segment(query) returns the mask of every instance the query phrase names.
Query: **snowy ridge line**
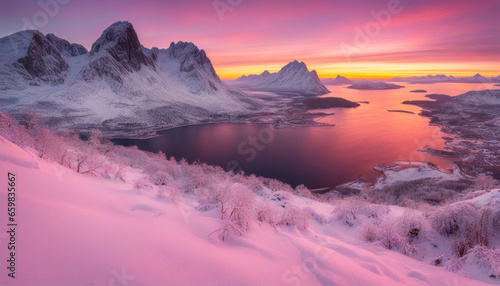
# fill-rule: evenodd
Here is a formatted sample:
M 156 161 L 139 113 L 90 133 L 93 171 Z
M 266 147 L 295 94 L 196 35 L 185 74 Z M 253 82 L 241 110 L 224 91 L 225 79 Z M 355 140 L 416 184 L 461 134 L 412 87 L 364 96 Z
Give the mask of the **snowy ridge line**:
M 240 92 L 228 86 L 220 80 L 204 50 L 198 49 L 194 44 L 182 42 L 173 43 L 166 49 L 147 49 L 142 46 L 132 24 L 128 22 L 116 22 L 104 31 L 89 53 L 77 44 L 72 44 L 51 34 L 46 36 L 37 31 L 23 31 L 0 39 L 0 84 L 2 105 L 0 107 L 3 112 L 19 115 L 24 110 L 35 110 L 45 118 L 48 124 L 62 128 L 99 128 L 105 131 L 116 132 L 122 129 L 139 130 L 148 126 L 172 126 L 202 122 L 221 115 L 252 115 L 262 106 Z

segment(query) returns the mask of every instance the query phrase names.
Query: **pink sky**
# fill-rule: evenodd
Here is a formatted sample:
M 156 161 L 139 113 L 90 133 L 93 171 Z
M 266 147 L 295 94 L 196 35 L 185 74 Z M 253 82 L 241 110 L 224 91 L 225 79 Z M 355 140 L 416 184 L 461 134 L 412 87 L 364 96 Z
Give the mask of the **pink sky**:
M 44 33 L 53 33 L 72 42 L 77 42 L 89 48 L 107 26 L 118 20 L 126 20 L 133 24 L 143 45 L 147 47 L 168 47 L 171 41 L 189 41 L 206 50 L 221 78 L 234 78 L 244 74 L 261 72 L 265 70 L 275 71 L 294 59 L 304 61 L 310 69 L 316 69 L 321 77 L 328 77 L 340 74 L 352 77 L 388 78 L 397 75 L 417 75 L 440 73 L 456 75 L 472 75 L 478 72 L 488 76 L 500 74 L 500 2 L 495 0 L 440 0 L 434 1 L 418 0 L 363 0 L 353 1 L 317 0 L 309 1 L 287 0 L 219 0 L 231 8 L 220 15 L 215 8 L 213 0 L 161 1 L 157 0 L 143 1 L 121 0 L 104 1 L 88 0 L 40 0 L 49 8 L 46 12 L 39 1 L 10 1 L 2 3 L 0 37 L 23 29 L 27 20 Z M 391 19 L 382 23 L 377 23 L 374 14 L 390 15 Z M 366 32 L 366 28 L 371 28 L 372 34 L 367 36 Z

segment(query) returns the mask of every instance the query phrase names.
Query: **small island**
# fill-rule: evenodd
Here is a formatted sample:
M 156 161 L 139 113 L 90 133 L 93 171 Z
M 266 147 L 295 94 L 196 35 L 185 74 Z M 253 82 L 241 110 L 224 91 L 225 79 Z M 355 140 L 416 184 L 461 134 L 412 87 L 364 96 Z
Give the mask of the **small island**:
M 418 93 L 425 93 L 428 91 L 421 89 L 416 89 L 418 90 L 413 90 L 409 92 Z
M 351 89 L 368 90 L 381 90 L 396 89 L 403 88 L 404 86 L 378 81 L 358 80 L 360 81 L 356 81 L 352 84 L 353 85 L 346 87 Z
M 360 104 L 355 102 L 350 101 L 342 98 L 334 97 L 329 97 L 319 98 L 316 97 L 312 98 L 307 98 L 303 100 L 303 104 L 307 107 L 311 109 L 325 109 L 338 107 L 339 108 L 352 108 L 360 106 Z
M 386 110 L 389 112 L 397 112 L 402 113 L 415 114 L 414 112 L 402 110 Z

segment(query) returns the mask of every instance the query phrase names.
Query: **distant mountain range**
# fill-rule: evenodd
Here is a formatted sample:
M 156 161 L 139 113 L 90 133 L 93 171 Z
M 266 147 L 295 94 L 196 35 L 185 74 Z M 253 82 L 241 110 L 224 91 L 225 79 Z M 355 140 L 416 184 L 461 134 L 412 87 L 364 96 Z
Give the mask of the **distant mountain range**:
M 417 76 L 409 77 L 395 77 L 390 81 L 406 82 L 413 83 L 433 83 L 446 82 L 467 83 L 493 83 L 500 82 L 500 75 L 496 77 L 485 77 L 479 74 L 477 74 L 471 77 L 458 77 L 442 75 L 438 74 L 439 75 L 430 75 L 418 77 Z
M 259 75 L 244 75 L 236 80 L 235 83 L 238 86 L 251 89 L 288 93 L 295 93 L 305 95 L 318 95 L 325 94 L 330 92 L 324 85 L 319 78 L 315 70 L 309 71 L 305 63 L 296 60 L 286 65 L 279 71 L 275 73 L 271 73 L 267 70 Z
M 44 35 L 38 31 L 22 31 L 0 39 L 0 109 L 4 112 L 16 114 L 28 109 L 37 110 L 49 124 L 65 127 L 90 128 L 99 128 L 112 131 L 118 131 L 122 129 L 160 128 L 209 121 L 222 115 L 229 116 L 233 114 L 248 113 L 258 109 L 259 105 L 243 94 L 230 87 L 220 80 L 204 50 L 198 49 L 194 44 L 183 42 L 173 43 L 166 49 L 148 49 L 142 46 L 132 24 L 128 22 L 116 22 L 106 29 L 88 52 L 82 45 L 71 43 L 52 34 Z
M 332 78 L 322 79 L 322 82 L 327 85 L 350 85 L 346 88 L 354 89 L 365 90 L 379 90 L 396 89 L 403 88 L 404 86 L 388 83 L 380 81 L 360 80 L 352 80 L 342 76 L 338 75 L 335 79 Z

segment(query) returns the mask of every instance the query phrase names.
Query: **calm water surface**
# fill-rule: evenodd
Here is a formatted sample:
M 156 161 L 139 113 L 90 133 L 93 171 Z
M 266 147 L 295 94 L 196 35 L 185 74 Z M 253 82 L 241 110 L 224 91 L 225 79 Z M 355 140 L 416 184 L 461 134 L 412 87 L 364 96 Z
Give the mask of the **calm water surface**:
M 293 185 L 304 184 L 310 188 L 332 187 L 355 179 L 360 175 L 374 181 L 379 175 L 372 167 L 377 164 L 391 164 L 399 160 L 417 160 L 435 163 L 444 168 L 450 168 L 449 161 L 453 160 L 416 151 L 428 144 L 436 148 L 444 148 L 444 141 L 441 137 L 447 135 L 440 132 L 438 127 L 428 125 L 428 119 L 417 115 L 421 111 L 419 107 L 400 104 L 405 100 L 428 99 L 423 96 L 429 93 L 457 95 L 471 90 L 493 88 L 492 84 L 460 84 L 450 83 L 428 84 L 404 84 L 404 89 L 373 91 L 348 89 L 343 86 L 327 86 L 331 93 L 322 97 L 336 96 L 355 101 L 370 101 L 354 109 L 333 108 L 324 111 L 336 114 L 319 120 L 336 125 L 329 127 L 296 127 L 281 129 L 275 129 L 268 125 L 260 124 L 215 124 L 191 126 L 172 129 L 159 132 L 161 136 L 145 140 L 121 139 L 114 141 L 125 146 L 136 145 L 141 149 L 156 152 L 162 150 L 168 157 L 185 158 L 190 162 L 200 161 L 221 166 L 227 169 L 242 169 L 248 174 L 254 174 L 278 179 Z M 386 110 L 404 110 L 414 112 L 415 114 L 389 112 Z M 410 90 L 423 89 L 428 93 L 411 93 Z

